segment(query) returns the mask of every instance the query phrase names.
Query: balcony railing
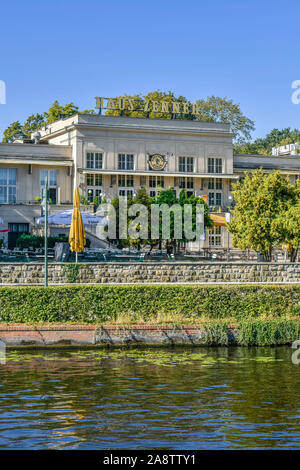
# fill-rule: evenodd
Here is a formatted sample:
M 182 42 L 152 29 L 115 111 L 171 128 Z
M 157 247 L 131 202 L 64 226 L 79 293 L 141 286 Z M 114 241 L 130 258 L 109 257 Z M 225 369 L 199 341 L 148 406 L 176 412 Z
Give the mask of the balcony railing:
M 0 205 L 41 205 L 41 201 L 31 200 L 18 200 L 15 202 L 0 202 Z M 73 203 L 69 201 L 66 202 L 54 203 L 50 205 L 72 205 Z

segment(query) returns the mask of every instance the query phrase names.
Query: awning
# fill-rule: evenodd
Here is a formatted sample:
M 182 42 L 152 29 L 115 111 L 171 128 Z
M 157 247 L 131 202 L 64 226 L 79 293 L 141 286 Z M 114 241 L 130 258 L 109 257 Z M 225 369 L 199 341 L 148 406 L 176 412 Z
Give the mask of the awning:
M 57 160 L 53 159 L 49 160 L 39 159 L 32 159 L 24 157 L 24 159 L 18 158 L 4 158 L 0 157 L 0 164 L 6 164 L 10 165 L 11 164 L 15 165 L 16 164 L 27 165 L 27 164 L 44 166 L 61 167 L 59 166 L 68 167 L 72 167 L 74 163 L 70 160 Z
M 71 225 L 72 215 L 73 210 L 64 210 L 66 211 L 58 212 L 48 216 L 48 225 Z M 81 212 L 82 219 L 84 225 L 93 226 L 102 225 L 104 226 L 108 224 L 108 220 L 107 217 L 102 217 L 87 213 Z M 45 223 L 45 217 L 40 217 L 35 220 L 37 224 L 41 225 Z
M 209 214 L 210 218 L 213 220 L 214 224 L 214 226 L 226 226 L 226 222 L 225 217 L 220 215 L 214 214 Z
M 190 172 L 184 172 L 178 173 L 162 171 L 138 170 L 124 170 L 102 169 L 82 169 L 78 168 L 79 173 L 86 174 L 119 175 L 126 174 L 124 175 L 141 176 L 153 176 L 153 175 L 169 177 L 187 177 L 207 179 L 212 178 L 216 178 L 233 180 L 237 180 L 240 176 L 232 174 L 216 173 L 207 173 L 203 174 Z

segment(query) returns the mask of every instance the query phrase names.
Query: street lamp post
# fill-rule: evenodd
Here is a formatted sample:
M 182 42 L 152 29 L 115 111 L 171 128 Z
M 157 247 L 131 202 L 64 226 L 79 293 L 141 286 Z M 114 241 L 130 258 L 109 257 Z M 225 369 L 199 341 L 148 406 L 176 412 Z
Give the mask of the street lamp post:
M 46 176 L 45 180 L 45 184 L 43 192 L 43 196 L 42 207 L 43 205 L 45 211 L 44 214 L 45 220 L 44 231 L 45 229 L 44 238 L 44 286 L 47 287 L 48 285 L 48 195 L 49 197 L 48 191 L 49 193 L 48 186 L 48 177 Z
M 230 246 L 229 248 L 230 241 L 230 237 L 229 232 L 227 227 L 227 261 L 230 261 Z M 230 206 L 225 214 L 225 221 L 228 223 L 232 222 L 231 221 L 231 217 Z M 231 204 L 232 201 L 232 196 L 229 196 L 228 199 Z

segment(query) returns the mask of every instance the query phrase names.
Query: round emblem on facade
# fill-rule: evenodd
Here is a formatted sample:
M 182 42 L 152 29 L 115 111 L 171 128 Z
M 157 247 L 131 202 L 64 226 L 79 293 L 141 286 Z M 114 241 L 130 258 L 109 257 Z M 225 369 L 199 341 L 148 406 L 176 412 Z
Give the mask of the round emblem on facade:
M 164 156 L 163 156 L 159 154 L 154 154 L 149 157 L 149 165 L 152 170 L 156 171 L 160 171 L 164 169 L 166 165 L 167 162 L 165 160 Z

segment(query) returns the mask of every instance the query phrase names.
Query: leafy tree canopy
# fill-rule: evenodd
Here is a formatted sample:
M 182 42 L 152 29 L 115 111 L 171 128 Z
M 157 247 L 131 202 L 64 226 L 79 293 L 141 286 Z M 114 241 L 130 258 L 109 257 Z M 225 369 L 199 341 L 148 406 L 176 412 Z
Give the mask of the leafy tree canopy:
M 30 115 L 22 125 L 19 121 L 17 121 L 8 126 L 8 128 L 4 131 L 3 136 L 3 142 L 12 142 L 17 139 L 28 139 L 31 137 L 31 133 L 41 128 L 41 127 L 51 123 L 63 117 L 68 117 L 75 114 L 79 112 L 79 108 L 72 103 L 72 102 L 65 105 L 60 105 L 57 99 L 48 110 L 47 112 L 43 112 L 42 114 L 38 113 L 34 115 Z M 80 113 L 87 114 L 92 114 L 96 112 L 92 110 L 84 110 Z
M 243 250 L 250 249 L 263 253 L 265 260 L 270 261 L 272 252 L 274 245 L 278 245 L 290 243 L 296 247 L 300 238 L 299 231 L 300 218 L 293 211 L 298 206 L 300 199 L 300 193 L 299 186 L 290 184 L 289 180 L 281 175 L 279 171 L 275 171 L 269 174 L 265 174 L 262 169 L 254 171 L 252 174 L 246 172 L 243 180 L 234 185 L 234 189 L 233 194 L 236 204 L 232 212 L 233 217 L 231 223 L 227 225 L 229 230 L 233 235 L 233 245 Z
M 254 129 L 254 122 L 243 114 L 239 105 L 234 103 L 230 99 L 211 96 L 204 99 L 200 99 L 196 101 L 198 112 L 196 115 L 191 115 L 183 114 L 177 115 L 177 119 L 205 121 L 214 122 L 226 122 L 231 124 L 232 132 L 236 135 L 235 142 L 241 144 L 245 142 L 251 138 L 251 133 Z M 11 124 L 4 132 L 3 142 L 12 142 L 17 139 L 30 138 L 31 133 L 39 129 L 46 124 L 49 124 L 57 120 L 61 117 L 67 117 L 80 112 L 80 113 L 97 114 L 94 110 L 89 109 L 81 111 L 73 102 L 61 106 L 56 99 L 48 111 L 29 116 L 26 121 L 22 124 L 18 121 Z M 134 110 L 124 110 L 123 115 L 132 117 L 159 118 L 170 119 L 172 116 L 171 112 L 165 113 L 160 112 L 144 111 L 146 101 L 152 101 L 160 102 L 165 101 L 169 102 L 192 103 L 183 96 L 177 96 L 172 92 L 162 92 L 158 90 L 147 93 L 144 97 L 140 94 L 119 96 L 112 99 L 114 100 L 125 97 L 132 99 L 134 104 Z M 116 109 L 106 110 L 106 115 L 119 115 L 120 111 Z
M 243 114 L 240 108 L 239 104 L 234 104 L 232 100 L 215 96 L 211 96 L 204 99 L 200 99 L 196 101 L 198 112 L 195 116 L 184 114 L 178 115 L 176 119 L 187 120 L 193 119 L 195 120 L 209 122 L 225 122 L 231 124 L 232 132 L 236 134 L 235 141 L 241 143 L 251 138 L 251 133 L 254 129 L 254 122 Z M 139 117 L 160 118 L 171 119 L 171 113 L 151 112 L 144 111 L 145 101 L 155 101 L 160 102 L 164 101 L 171 102 L 187 102 L 191 104 L 189 100 L 183 96 L 177 96 L 172 92 L 162 92 L 157 90 L 143 95 L 139 94 L 133 95 L 126 95 L 114 97 L 114 100 L 126 97 L 132 99 L 134 103 L 134 110 L 125 109 L 122 115 L 133 117 Z M 117 109 L 106 110 L 106 115 L 114 115 L 118 116 L 121 112 Z
M 174 239 L 174 214 L 170 213 L 170 234 L 171 238 L 168 240 L 163 240 L 162 233 L 162 220 L 160 214 L 159 239 L 150 239 L 151 219 L 151 205 L 154 204 L 161 205 L 165 204 L 170 207 L 177 203 L 182 208 L 182 218 L 180 219 L 180 223 L 184 224 L 183 211 L 184 204 L 191 204 L 192 208 L 192 230 L 196 232 L 196 204 L 204 204 L 204 226 L 209 228 L 213 226 L 213 222 L 209 216 L 207 204 L 199 197 L 193 195 L 188 197 L 187 192 L 183 189 L 177 199 L 172 188 L 165 190 L 161 189 L 156 197 L 157 198 L 152 198 L 147 194 L 146 189 L 142 187 L 137 192 L 133 199 L 128 198 L 127 203 L 127 210 L 134 204 L 142 204 L 147 208 L 148 214 L 148 227 L 149 231 L 147 239 L 137 238 L 139 239 L 131 239 L 128 235 L 127 239 L 119 239 L 119 198 L 115 197 L 111 202 L 116 212 L 116 233 L 120 248 L 121 247 L 130 246 L 139 247 L 143 245 L 149 245 L 152 247 L 163 242 L 163 241 L 174 246 L 175 250 L 179 240 Z M 134 217 L 128 217 L 128 227 L 134 221 Z M 184 235 L 183 224 L 182 226 L 182 232 Z M 183 238 L 181 241 L 188 241 Z
M 272 151 L 272 147 L 294 143 L 300 140 L 300 130 L 294 129 L 293 130 L 289 127 L 281 130 L 275 128 L 268 133 L 264 138 L 258 138 L 252 142 L 248 142 L 238 143 L 234 145 L 234 154 L 257 154 L 270 155 Z

